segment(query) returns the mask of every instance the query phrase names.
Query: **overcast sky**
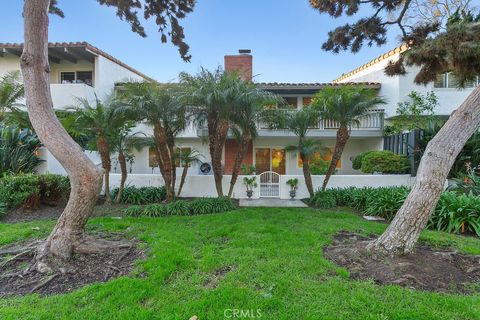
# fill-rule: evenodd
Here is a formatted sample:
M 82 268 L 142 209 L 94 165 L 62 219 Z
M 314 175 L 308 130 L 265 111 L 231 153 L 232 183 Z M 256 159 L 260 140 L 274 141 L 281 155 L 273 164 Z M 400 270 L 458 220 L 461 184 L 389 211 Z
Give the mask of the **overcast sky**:
M 254 56 L 254 73 L 258 82 L 327 82 L 395 47 L 399 44 L 396 30 L 392 30 L 388 43 L 382 47 L 365 47 L 356 55 L 346 52 L 337 55 L 320 50 L 329 30 L 347 21 L 354 22 L 353 18 L 335 20 L 325 15 L 321 15 L 310 7 L 308 0 L 198 0 L 195 11 L 183 20 L 187 41 L 191 48 L 192 60 L 190 64 L 182 61 L 175 47 L 170 44 L 162 44 L 153 21 L 145 22 L 148 38 L 142 38 L 131 32 L 128 24 L 118 19 L 113 9 L 100 6 L 95 0 L 59 0 L 59 5 L 65 13 L 65 19 L 51 16 L 49 41 L 87 41 L 135 68 L 160 81 L 174 81 L 180 71 L 195 72 L 201 67 L 214 68 L 223 64 L 223 55 L 228 54 L 235 54 L 240 48 L 251 49 Z M 23 0 L 8 0 L 8 6 L 4 4 L 0 13 L 2 24 L 0 31 L 0 42 L 22 42 L 23 37 L 22 10 Z

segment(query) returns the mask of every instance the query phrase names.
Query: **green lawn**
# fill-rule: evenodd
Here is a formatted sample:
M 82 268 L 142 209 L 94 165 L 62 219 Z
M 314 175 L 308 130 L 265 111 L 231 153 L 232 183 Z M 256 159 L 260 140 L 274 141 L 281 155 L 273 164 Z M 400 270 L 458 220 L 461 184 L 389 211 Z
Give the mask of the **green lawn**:
M 330 242 L 334 234 L 342 229 L 367 233 L 381 233 L 385 225 L 364 221 L 348 211 L 329 212 L 310 209 L 251 208 L 223 214 L 187 217 L 143 218 L 126 218 L 119 220 L 107 217 L 93 219 L 89 224 L 90 229 L 122 231 L 147 243 L 150 250 L 148 259 L 138 264 L 138 271 L 146 271 L 147 278 L 119 278 L 104 284 L 91 285 L 65 295 L 42 297 L 35 295 L 18 298 L 0 299 L 0 319 L 187 319 L 196 314 L 200 320 L 213 319 L 232 319 L 230 309 L 259 310 L 263 319 L 480 319 L 480 296 L 466 296 L 414 291 L 395 286 L 380 287 L 369 281 L 349 281 L 347 270 L 334 266 L 323 257 L 322 247 Z M 11 225 L 0 224 L 0 245 L 28 237 L 46 236 L 55 221 L 44 221 Z M 480 254 L 480 240 L 430 231 L 423 234 L 421 239 L 440 245 L 451 245 L 467 253 Z M 221 266 L 234 266 L 220 281 L 216 288 L 204 285 Z

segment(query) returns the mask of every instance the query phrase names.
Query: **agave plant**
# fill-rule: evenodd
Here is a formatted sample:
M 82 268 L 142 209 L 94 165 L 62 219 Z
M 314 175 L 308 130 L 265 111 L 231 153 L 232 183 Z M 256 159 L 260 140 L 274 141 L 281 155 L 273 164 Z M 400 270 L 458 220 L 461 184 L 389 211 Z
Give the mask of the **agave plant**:
M 0 126 L 0 176 L 4 174 L 29 173 L 34 171 L 37 166 L 42 162 L 38 155 L 38 149 L 42 146 L 36 134 L 27 129 L 22 129 L 22 130 L 15 126 Z

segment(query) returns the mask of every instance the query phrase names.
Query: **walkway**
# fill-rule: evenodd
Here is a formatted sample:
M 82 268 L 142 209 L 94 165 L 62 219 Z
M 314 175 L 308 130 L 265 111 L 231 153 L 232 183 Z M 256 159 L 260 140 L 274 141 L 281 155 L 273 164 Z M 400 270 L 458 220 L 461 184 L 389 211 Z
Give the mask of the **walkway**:
M 261 198 L 259 199 L 254 199 L 250 200 L 246 199 L 240 199 L 239 203 L 240 207 L 293 207 L 302 208 L 309 207 L 302 201 L 297 199 L 293 200 L 287 200 L 275 198 Z

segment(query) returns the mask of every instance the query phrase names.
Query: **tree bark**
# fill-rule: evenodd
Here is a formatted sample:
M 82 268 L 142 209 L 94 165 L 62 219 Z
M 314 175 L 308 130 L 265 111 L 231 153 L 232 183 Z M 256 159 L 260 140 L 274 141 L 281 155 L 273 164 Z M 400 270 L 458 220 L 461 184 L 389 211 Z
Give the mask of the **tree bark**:
M 370 251 L 392 255 L 399 254 L 407 254 L 413 252 L 421 232 L 427 223 L 439 199 L 449 172 L 464 145 L 480 125 L 480 87 L 477 87 L 462 104 L 457 110 L 453 112 L 449 119 L 437 134 L 428 144 L 420 163 L 415 181 L 410 193 L 388 228 L 379 238 L 368 245 Z
M 234 187 L 236 183 L 242 163 L 245 156 L 252 140 L 250 134 L 246 133 L 242 135 L 238 152 L 237 152 L 233 168 L 228 195 L 228 197 L 231 197 L 233 193 Z
M 116 203 L 120 203 L 122 198 L 126 180 L 128 175 L 127 168 L 126 160 L 124 152 L 121 149 L 119 152 L 118 159 L 121 171 L 121 179 L 119 188 L 115 201 Z
M 308 191 L 310 195 L 310 197 L 313 197 L 314 193 L 313 185 L 310 170 L 310 166 L 309 161 L 303 152 L 300 152 L 300 157 L 302 161 L 302 167 L 305 183 Z
M 54 258 L 69 259 L 77 246 L 84 239 L 84 227 L 93 210 L 102 186 L 102 173 L 85 154 L 80 146 L 72 139 L 59 122 L 54 112 L 50 91 L 50 70 L 48 60 L 48 20 L 49 0 L 25 0 L 23 13 L 24 21 L 24 48 L 21 57 L 21 66 L 25 88 L 26 103 L 30 120 L 34 129 L 43 145 L 49 150 L 65 169 L 70 178 L 71 190 L 69 200 L 55 227 L 36 256 L 37 262 L 47 257 Z
M 224 120 L 220 120 L 217 126 L 209 124 L 209 146 L 212 163 L 212 167 L 214 175 L 215 184 L 218 196 L 223 198 L 223 188 L 222 181 L 223 177 L 222 158 L 223 150 L 227 136 L 229 127 L 228 121 Z
M 185 182 L 186 181 L 186 177 L 188 172 L 188 165 L 186 166 L 184 166 L 181 177 L 180 184 L 177 194 L 177 196 L 180 196 L 181 193 Z
M 111 162 L 109 145 L 107 139 L 102 136 L 97 139 L 97 148 L 99 152 L 102 164 L 104 175 L 104 184 L 105 188 L 104 188 L 106 203 L 110 203 L 112 202 L 110 193 L 109 174 L 111 170 Z
M 166 200 L 171 202 L 174 198 L 174 188 L 172 188 L 172 160 L 169 149 L 166 142 L 167 138 L 165 133 L 165 129 L 159 125 L 154 125 L 154 136 L 156 152 L 157 160 L 164 181 L 167 194 Z
M 331 177 L 334 173 L 336 169 L 338 162 L 340 159 L 346 144 L 350 136 L 349 131 L 347 127 L 340 127 L 337 132 L 336 142 L 333 155 L 332 154 L 332 159 L 329 166 L 322 186 L 322 190 L 325 190 Z

